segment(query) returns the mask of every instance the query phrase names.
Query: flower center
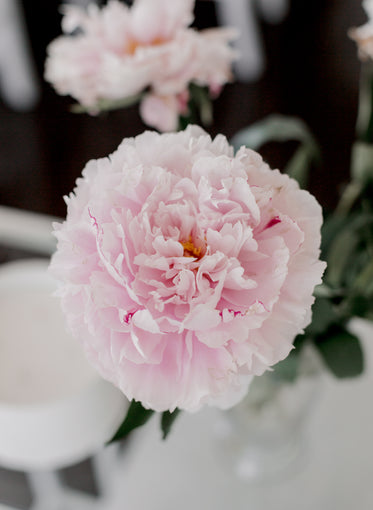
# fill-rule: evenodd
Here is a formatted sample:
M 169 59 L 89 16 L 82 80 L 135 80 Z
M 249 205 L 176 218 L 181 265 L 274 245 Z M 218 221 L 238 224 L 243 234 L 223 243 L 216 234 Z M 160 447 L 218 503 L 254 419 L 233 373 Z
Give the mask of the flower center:
M 133 39 L 129 40 L 127 44 L 126 43 L 125 53 L 129 55 L 134 55 L 138 48 L 142 47 L 157 46 L 163 44 L 165 41 L 165 39 L 158 37 L 160 38 L 155 38 L 154 40 L 149 43 L 145 44 L 140 42 Z
M 202 248 L 202 246 L 196 246 L 193 241 L 190 235 L 188 240 L 183 242 L 180 242 L 184 249 L 184 257 L 192 257 L 200 259 L 203 255 Z

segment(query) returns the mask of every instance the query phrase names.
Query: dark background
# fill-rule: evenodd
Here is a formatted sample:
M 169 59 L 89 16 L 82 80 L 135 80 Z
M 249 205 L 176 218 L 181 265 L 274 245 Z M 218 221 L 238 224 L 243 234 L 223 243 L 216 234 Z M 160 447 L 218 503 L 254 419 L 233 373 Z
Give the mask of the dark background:
M 293 0 L 286 20 L 277 26 L 261 22 L 260 28 L 267 59 L 266 71 L 256 82 L 228 84 L 214 104 L 214 124 L 207 130 L 213 135 L 221 132 L 229 138 L 238 130 L 271 113 L 279 113 L 299 116 L 306 121 L 321 145 L 324 157 L 323 164 L 312 173 L 311 189 L 324 207 L 334 207 L 340 185 L 348 178 L 350 149 L 355 127 L 360 64 L 357 58 L 355 43 L 348 38 L 347 31 L 351 26 L 362 24 L 367 18 L 358 0 Z M 70 98 L 58 96 L 43 79 L 46 45 L 61 32 L 57 0 L 22 0 L 29 36 L 42 90 L 42 97 L 34 111 L 25 113 L 14 112 L 0 101 L 0 204 L 60 216 L 65 216 L 65 205 L 61 197 L 70 192 L 85 163 L 90 159 L 105 156 L 115 149 L 123 137 L 139 134 L 147 127 L 142 124 L 136 106 L 97 117 L 69 113 L 69 107 L 73 102 Z M 200 27 L 216 25 L 215 2 L 197 0 L 195 26 Z M 281 168 L 287 155 L 286 148 L 277 146 L 263 148 L 263 155 L 272 166 Z

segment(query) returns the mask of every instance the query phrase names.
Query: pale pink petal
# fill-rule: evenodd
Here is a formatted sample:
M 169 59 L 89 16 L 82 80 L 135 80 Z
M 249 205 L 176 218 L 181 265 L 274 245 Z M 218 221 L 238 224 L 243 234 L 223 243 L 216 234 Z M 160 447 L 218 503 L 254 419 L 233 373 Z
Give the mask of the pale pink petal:
M 135 0 L 132 8 L 131 17 L 131 24 L 132 32 L 136 40 L 146 44 L 152 43 L 155 40 L 168 40 L 172 38 L 177 31 L 188 26 L 193 20 L 193 13 L 194 0 Z
M 140 104 L 140 114 L 145 124 L 155 128 L 162 132 L 174 131 L 177 129 L 179 116 L 179 107 L 177 99 L 175 96 L 159 96 L 152 94 L 147 94 L 142 100 Z

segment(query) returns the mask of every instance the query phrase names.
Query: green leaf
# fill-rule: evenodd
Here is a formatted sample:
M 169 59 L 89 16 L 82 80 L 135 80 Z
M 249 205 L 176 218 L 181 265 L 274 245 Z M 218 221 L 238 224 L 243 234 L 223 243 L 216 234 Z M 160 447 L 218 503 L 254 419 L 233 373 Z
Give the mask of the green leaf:
M 194 83 L 190 83 L 189 87 L 190 95 L 190 100 L 195 106 L 202 124 L 206 126 L 211 125 L 213 118 L 212 102 L 210 97 L 209 92 L 207 87 L 203 87 Z
M 336 209 L 337 213 L 345 216 L 355 207 L 361 206 L 364 195 L 368 195 L 369 199 L 369 205 L 371 208 L 371 195 L 369 187 L 373 181 L 373 144 L 359 141 L 354 143 L 352 148 L 351 165 L 351 179 L 345 188 L 342 194 Z
M 316 299 L 312 307 L 312 321 L 306 330 L 307 335 L 316 336 L 322 333 L 327 330 L 330 326 L 338 320 L 338 317 L 334 307 L 330 300 L 326 298 L 316 298 Z
M 356 250 L 359 242 L 359 238 L 356 232 L 351 228 L 346 228 L 335 239 L 327 255 L 327 272 L 325 278 L 328 283 L 332 286 L 337 287 L 343 286 L 345 272 L 349 262 Z
M 153 415 L 154 411 L 150 409 L 145 409 L 140 402 L 132 400 L 126 414 L 124 420 L 120 426 L 117 431 L 108 443 L 109 444 L 116 441 L 126 438 L 130 432 L 139 427 L 145 424 L 150 418 Z
M 352 291 L 356 294 L 360 294 L 364 296 L 371 297 L 373 294 L 373 259 L 367 264 L 365 265 L 357 276 L 354 280 L 352 286 Z
M 347 185 L 344 190 L 337 205 L 335 212 L 342 217 L 345 218 L 351 210 L 361 197 L 363 190 L 363 186 L 361 182 L 357 181 L 351 180 Z
M 321 258 L 325 258 L 325 254 L 329 251 L 329 249 L 337 235 L 346 227 L 346 217 L 336 214 L 326 217 L 322 226 L 321 235 Z
M 323 283 L 316 286 L 314 290 L 314 296 L 317 298 L 325 298 L 329 299 L 338 298 L 344 297 L 344 293 L 343 289 L 337 289 L 329 287 L 324 281 Z
M 319 152 L 316 144 L 305 123 L 300 119 L 296 117 L 285 116 L 273 114 L 241 130 L 232 138 L 231 142 L 236 149 L 243 145 L 245 145 L 255 150 L 259 149 L 263 145 L 270 142 L 283 142 L 291 140 L 295 140 L 315 145 L 315 152 Z
M 166 439 L 168 435 L 175 420 L 181 411 L 177 408 L 172 412 L 167 411 L 162 413 L 161 420 L 161 427 L 163 434 L 163 439 Z
M 295 339 L 293 343 L 294 348 L 285 359 L 276 364 L 273 368 L 273 372 L 269 372 L 274 380 L 280 380 L 291 383 L 295 381 L 297 377 L 300 359 L 302 352 L 303 348 L 308 342 L 308 338 L 303 334 L 299 334 Z
M 367 297 L 359 295 L 355 296 L 348 296 L 348 299 L 345 305 L 347 308 L 349 316 L 351 317 L 355 316 L 370 319 L 372 318 L 373 310 L 373 297 Z
M 358 338 L 341 326 L 335 325 L 322 335 L 316 338 L 315 345 L 327 366 L 336 377 L 341 378 L 354 377 L 359 375 L 363 372 L 364 366 L 363 352 Z
M 194 123 L 193 119 L 189 116 L 181 115 L 179 116 L 178 127 L 178 131 L 182 131 L 185 130 L 188 125 Z
M 333 238 L 328 240 L 328 253 L 322 253 L 327 262 L 328 268 L 324 279 L 330 285 L 334 287 L 342 287 L 347 275 L 349 271 L 354 264 L 357 254 L 361 252 L 360 244 L 365 238 L 366 230 L 372 228 L 373 222 L 373 214 L 359 214 L 353 216 L 351 215 L 347 218 L 341 219 L 340 228 L 335 231 Z
M 359 99 L 358 114 L 356 128 L 358 138 L 368 143 L 373 141 L 373 111 L 372 107 L 373 103 L 373 67 L 372 62 L 367 60 L 361 64 L 361 75 L 359 89 Z
M 361 142 L 357 142 L 353 145 L 352 152 L 351 171 L 351 175 L 352 179 L 364 184 L 368 181 L 373 180 L 373 145 L 367 143 Z
M 298 181 L 301 187 L 305 187 L 307 183 L 309 169 L 313 161 L 318 163 L 321 158 L 321 153 L 318 144 L 305 123 L 300 119 L 296 117 L 284 116 L 278 114 L 269 116 L 240 131 L 232 138 L 231 143 L 237 151 L 243 145 L 255 150 L 259 150 L 259 148 L 267 143 L 274 142 L 298 141 L 301 145 L 295 153 L 287 166 L 285 171 L 292 177 Z
M 200 86 L 194 83 L 189 83 L 189 93 L 188 110 L 186 114 L 179 116 L 178 130 L 183 130 L 190 124 L 201 124 L 205 126 L 211 125 L 213 118 L 213 111 L 211 98 L 207 87 Z
M 320 159 L 320 150 L 316 141 L 305 123 L 300 118 L 273 114 L 255 123 L 248 127 L 241 130 L 232 138 L 231 142 L 236 149 L 243 145 L 245 145 L 255 150 L 259 149 L 263 145 L 270 142 L 275 142 L 298 141 L 308 146 L 315 157 Z
M 312 163 L 312 155 L 309 150 L 308 146 L 301 145 L 297 150 L 290 160 L 287 164 L 284 170 L 286 174 L 287 174 L 298 182 L 301 188 L 306 188 L 308 181 L 308 169 Z
M 274 378 L 284 381 L 288 382 L 292 382 L 296 379 L 298 371 L 298 354 L 296 350 L 293 350 L 285 359 L 276 364 L 273 368 L 272 374 Z

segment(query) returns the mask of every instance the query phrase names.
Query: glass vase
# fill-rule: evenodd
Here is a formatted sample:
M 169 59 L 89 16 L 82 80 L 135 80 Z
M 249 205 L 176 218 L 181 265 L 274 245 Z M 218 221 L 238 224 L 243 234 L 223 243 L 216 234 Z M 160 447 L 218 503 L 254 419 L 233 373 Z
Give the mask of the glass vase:
M 223 412 L 217 424 L 217 432 L 220 452 L 224 463 L 238 478 L 251 482 L 258 482 L 275 480 L 295 470 L 304 459 L 307 451 L 307 423 L 321 392 L 322 384 L 322 370 L 321 363 L 315 352 L 310 347 L 303 349 L 298 361 L 297 377 L 293 380 L 287 381 L 278 377 L 275 370 L 254 378 L 247 395 L 240 403 L 231 409 Z

